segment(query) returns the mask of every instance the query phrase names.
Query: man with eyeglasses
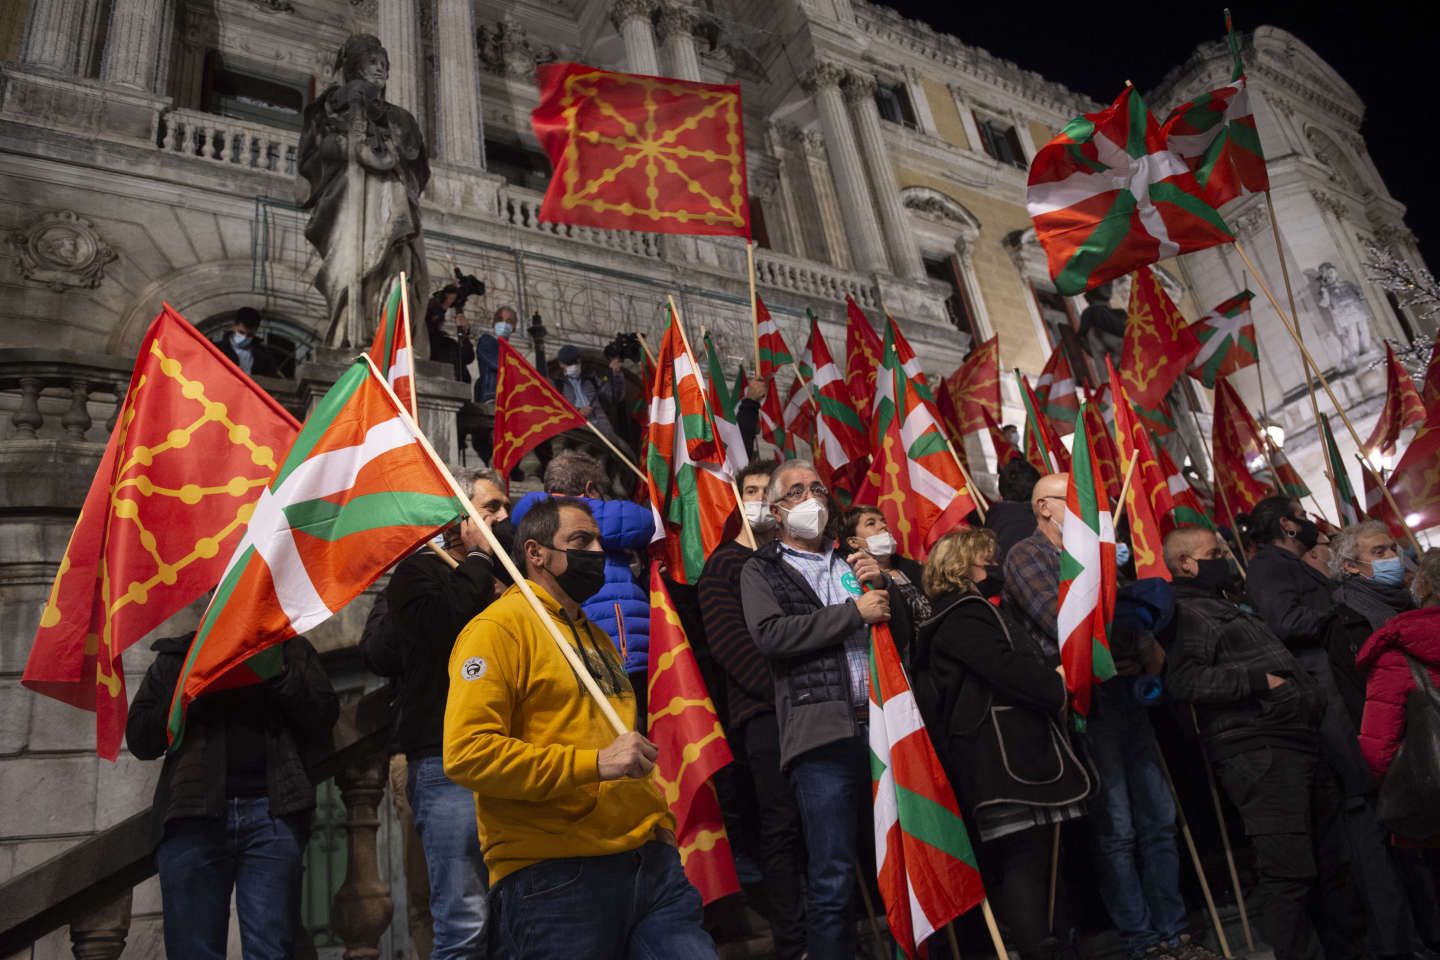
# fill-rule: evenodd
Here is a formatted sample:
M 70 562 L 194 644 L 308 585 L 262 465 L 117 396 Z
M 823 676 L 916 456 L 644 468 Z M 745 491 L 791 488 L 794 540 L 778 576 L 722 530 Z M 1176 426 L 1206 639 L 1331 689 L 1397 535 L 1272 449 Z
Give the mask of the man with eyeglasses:
M 771 661 L 781 745 L 780 762 L 794 789 L 807 854 L 806 937 L 810 960 L 855 956 L 849 905 L 855 887 L 859 820 L 870 799 L 870 779 L 867 736 L 869 626 L 892 619 L 887 578 L 871 556 L 859 551 L 842 558 L 827 531 L 829 493 L 810 462 L 792 459 L 773 472 L 765 498 L 780 529 L 777 539 L 761 547 L 742 569 L 741 588 L 746 623 L 759 648 Z M 908 631 L 908 622 L 894 628 Z
M 1016 614 L 1041 649 L 1058 663 L 1059 652 L 1056 623 L 1062 536 L 1068 474 L 1056 473 L 1043 476 L 1036 482 L 1031 494 L 1031 507 L 1037 522 L 1034 533 L 1015 544 L 1006 554 L 1003 566 L 1005 601 Z

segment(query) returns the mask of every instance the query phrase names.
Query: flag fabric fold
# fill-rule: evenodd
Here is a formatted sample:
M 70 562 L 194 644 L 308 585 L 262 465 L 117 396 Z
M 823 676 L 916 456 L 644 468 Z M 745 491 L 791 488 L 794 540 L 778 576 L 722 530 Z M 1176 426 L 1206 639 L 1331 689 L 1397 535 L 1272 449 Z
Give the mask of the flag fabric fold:
M 1167 487 L 1173 503 L 1172 518 L 1175 526 L 1199 526 L 1214 530 L 1215 523 L 1201 499 L 1158 438 L 1152 432 L 1151 437 L 1152 446 L 1166 479 Z
M 957 431 L 961 434 L 967 434 L 985 428 L 987 413 L 990 420 L 998 420 L 1001 415 L 998 339 L 997 335 L 971 349 L 955 372 L 945 380 L 944 391 L 948 392 L 955 411 Z
M 1106 357 L 1110 386 L 1114 401 L 1112 405 L 1115 437 L 1121 464 L 1136 463 L 1124 506 L 1132 554 L 1138 579 L 1157 577 L 1169 580 L 1171 575 L 1163 559 L 1163 537 L 1176 525 L 1170 514 L 1175 507 L 1167 478 L 1143 425 L 1137 416 L 1113 365 Z
M 406 276 L 402 273 L 393 280 L 390 290 L 382 304 L 374 340 L 369 352 L 370 358 L 385 377 L 393 392 L 401 399 L 412 419 L 418 417 L 418 404 L 415 391 L 414 358 L 406 283 Z
M 726 468 L 733 477 L 749 463 L 742 436 L 736 421 L 736 409 L 740 398 L 738 381 L 734 393 L 727 388 L 722 363 L 708 330 L 703 337 L 707 368 L 705 380 L 708 401 L 714 425 L 724 448 Z
M 1426 418 L 1426 408 L 1409 375 L 1396 357 L 1392 346 L 1387 341 L 1386 349 L 1387 387 L 1385 404 L 1366 445 L 1366 450 L 1389 454 L 1394 452 L 1401 431 L 1407 427 L 1423 423 Z
M 365 357 L 354 362 L 312 410 L 279 470 L 255 503 L 243 536 L 231 556 L 187 655 L 172 699 L 168 727 L 172 746 L 180 740 L 186 707 L 208 689 L 239 684 L 270 675 L 279 654 L 278 645 L 323 623 L 362 592 L 391 565 L 466 512 L 444 469 L 428 455 L 417 427 Z
M 1258 345 L 1251 306 L 1254 294 L 1248 290 L 1242 291 L 1218 305 L 1189 327 L 1200 346 L 1188 369 L 1189 374 L 1212 390 L 1219 379 L 1258 362 Z
M 508 477 L 526 454 L 545 441 L 571 429 L 587 430 L 587 420 L 561 393 L 503 338 L 497 338 L 499 359 L 496 383 L 496 405 L 494 419 L 492 464 L 501 477 Z
M 1431 419 L 1421 426 L 1395 466 L 1386 484 L 1400 510 L 1398 517 L 1385 505 L 1392 519 L 1390 524 L 1393 532 L 1397 520 L 1400 530 L 1396 538 L 1406 537 L 1405 528 L 1424 529 L 1440 524 L 1440 421 Z
M 659 747 L 654 779 L 676 819 L 676 839 L 685 873 L 706 904 L 741 890 L 731 849 L 712 779 L 715 773 L 732 762 L 733 757 L 692 648 L 662 576 L 659 563 L 652 560 L 649 585 L 651 602 L 648 672 L 648 738 Z
M 865 314 L 848 293 L 845 300 L 847 316 L 845 385 L 848 393 L 857 410 L 867 413 L 873 408 L 876 376 L 881 362 L 883 343 Z
M 1326 414 L 1321 414 L 1321 424 L 1325 447 L 1326 469 L 1330 476 L 1337 501 L 1337 505 L 1342 527 L 1358 523 L 1364 516 L 1350 481 L 1349 474 L 1332 431 L 1329 418 Z
M 1028 381 L 1023 375 L 1016 371 L 1016 376 L 1027 417 L 1024 440 L 1024 452 L 1027 459 L 1042 475 L 1068 471 L 1071 461 L 1069 453 L 1043 413 L 1040 403 Z
M 780 330 L 762 300 L 756 296 L 757 340 L 759 347 L 759 363 L 758 374 L 766 383 L 767 392 L 761 404 L 759 429 L 760 436 L 782 451 L 787 449 L 785 409 L 781 401 L 778 377 L 781 370 L 794 368 L 794 358 Z
M 1058 436 L 1065 436 L 1074 432 L 1080 409 L 1080 399 L 1079 388 L 1064 340 L 1055 345 L 1033 388 L 1041 411 Z
M 844 379 L 829 350 L 819 326 L 818 318 L 812 312 L 804 367 L 809 369 L 809 392 L 818 410 L 816 421 L 816 444 L 812 457 L 823 481 L 830 486 L 835 486 L 837 472 L 846 465 L 865 456 L 867 452 L 865 426 L 847 390 Z
M 1145 266 L 1135 272 L 1130 295 L 1129 316 L 1123 341 L 1119 374 L 1131 401 L 1143 408 L 1159 406 L 1177 378 L 1185 371 L 1201 348 L 1201 344 L 1192 332 L 1178 309 L 1163 288 L 1154 272 Z
M 134 369 L 110 436 L 46 599 L 21 682 L 33 691 L 95 713 L 97 754 L 112 761 L 117 758 L 126 726 L 127 704 L 121 655 L 128 647 L 214 586 L 258 498 L 300 429 L 297 421 L 167 304 L 153 321 L 140 342 Z
M 927 731 L 888 625 L 879 623 L 871 629 L 869 727 L 875 857 L 878 884 L 885 907 L 887 925 L 901 953 L 914 958 L 928 937 L 985 899 L 984 886 L 958 803 Z
M 1256 425 L 1228 380 L 1223 379 L 1217 382 L 1212 424 L 1212 453 L 1215 469 L 1216 494 L 1214 508 L 1221 524 L 1234 528 L 1236 513 L 1247 513 L 1272 491 L 1253 475 L 1250 464 L 1251 458 L 1262 463 L 1264 454 Z

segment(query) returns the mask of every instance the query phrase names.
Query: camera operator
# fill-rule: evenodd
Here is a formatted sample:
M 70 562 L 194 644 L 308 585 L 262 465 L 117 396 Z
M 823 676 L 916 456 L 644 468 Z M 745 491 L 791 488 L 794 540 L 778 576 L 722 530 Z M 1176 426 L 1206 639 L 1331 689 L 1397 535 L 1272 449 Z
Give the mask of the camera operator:
M 469 337 L 469 321 L 463 313 L 463 304 L 459 303 L 459 288 L 454 284 L 448 284 L 433 295 L 427 305 L 425 321 L 429 337 L 430 361 L 451 364 L 453 375 L 458 382 L 468 383 L 471 379 L 468 367 L 475 358 L 474 348 Z M 453 336 L 447 331 L 448 321 L 453 321 L 455 332 Z

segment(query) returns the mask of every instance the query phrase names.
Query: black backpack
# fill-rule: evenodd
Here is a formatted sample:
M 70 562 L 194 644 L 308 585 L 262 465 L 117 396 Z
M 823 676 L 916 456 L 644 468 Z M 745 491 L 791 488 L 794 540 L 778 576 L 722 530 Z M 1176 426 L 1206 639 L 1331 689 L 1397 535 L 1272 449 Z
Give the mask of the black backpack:
M 1440 806 L 1435 801 L 1440 795 L 1440 695 L 1431 682 L 1427 670 L 1411 656 L 1405 655 L 1416 684 L 1406 701 L 1404 738 L 1383 780 L 1379 791 L 1377 809 L 1378 819 L 1386 829 L 1404 839 L 1422 841 L 1440 836 Z

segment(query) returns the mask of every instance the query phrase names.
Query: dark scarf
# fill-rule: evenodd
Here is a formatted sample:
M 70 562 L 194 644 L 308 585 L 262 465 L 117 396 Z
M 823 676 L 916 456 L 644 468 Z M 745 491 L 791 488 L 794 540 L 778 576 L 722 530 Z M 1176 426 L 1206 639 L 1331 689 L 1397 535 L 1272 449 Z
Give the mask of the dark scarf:
M 1343 580 L 1333 593 L 1336 602 L 1347 606 L 1366 618 L 1372 630 L 1377 630 L 1397 614 L 1412 609 L 1414 605 L 1408 589 L 1402 585 L 1392 586 L 1377 584 L 1363 577 L 1351 574 Z

